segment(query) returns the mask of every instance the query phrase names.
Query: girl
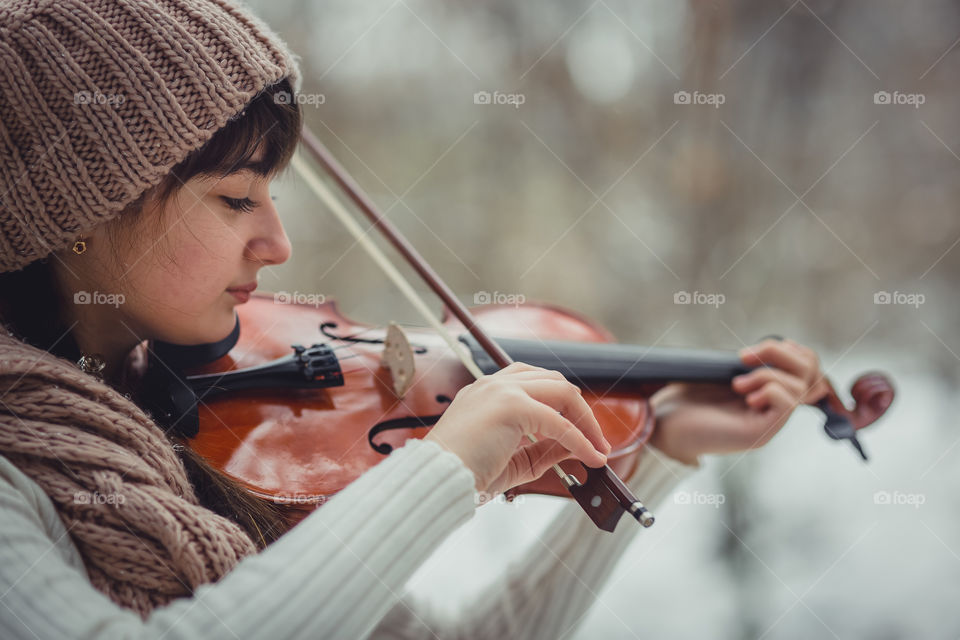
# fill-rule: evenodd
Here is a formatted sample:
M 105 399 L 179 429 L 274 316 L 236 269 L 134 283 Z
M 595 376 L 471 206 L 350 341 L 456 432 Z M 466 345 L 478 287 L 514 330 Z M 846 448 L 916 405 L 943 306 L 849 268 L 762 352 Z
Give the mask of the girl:
M 288 531 L 277 513 L 191 452 L 189 443 L 163 431 L 137 403 L 151 340 L 191 344 L 219 341 L 234 328 L 236 297 L 230 291 L 255 285 L 260 268 L 289 260 L 291 247 L 268 189 L 294 152 L 300 130 L 299 71 L 285 44 L 256 17 L 225 0 L 3 0 L 0 4 L 0 160 L 0 404 L 0 635 L 4 638 L 124 637 L 214 638 L 385 637 L 556 637 L 573 630 L 638 527 L 623 523 L 613 535 L 598 531 L 572 501 L 541 540 L 552 553 L 535 553 L 456 619 L 442 619 L 400 595 L 405 582 L 441 541 L 474 514 L 477 493 L 496 494 L 537 477 L 563 458 L 602 466 L 610 449 L 579 390 L 557 373 L 518 362 L 461 390 L 426 439 L 411 440 Z M 740 353 L 746 365 L 772 364 L 736 379 L 730 391 L 675 385 L 655 397 L 659 426 L 629 485 L 653 507 L 697 464 L 700 455 L 759 447 L 778 431 L 798 403 L 805 402 L 819 370 L 813 351 L 794 343 L 769 341 Z M 531 445 L 522 437 L 533 432 L 541 441 Z

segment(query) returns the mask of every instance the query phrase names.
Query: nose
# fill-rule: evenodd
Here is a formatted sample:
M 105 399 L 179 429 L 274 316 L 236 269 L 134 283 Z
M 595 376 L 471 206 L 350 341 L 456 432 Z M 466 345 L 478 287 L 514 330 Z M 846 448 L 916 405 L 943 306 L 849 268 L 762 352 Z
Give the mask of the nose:
M 277 210 L 272 201 L 265 205 L 270 211 L 265 211 L 258 218 L 264 222 L 257 228 L 254 236 L 247 244 L 246 253 L 249 260 L 266 265 L 282 264 L 288 260 L 292 253 L 292 246 L 282 224 Z

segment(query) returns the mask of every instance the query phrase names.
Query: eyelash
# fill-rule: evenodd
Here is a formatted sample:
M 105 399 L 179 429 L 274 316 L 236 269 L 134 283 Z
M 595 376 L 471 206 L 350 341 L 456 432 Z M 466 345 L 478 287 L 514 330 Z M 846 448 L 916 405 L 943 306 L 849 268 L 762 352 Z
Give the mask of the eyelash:
M 241 198 L 239 199 L 221 196 L 225 203 L 233 210 L 248 213 L 252 212 L 258 205 L 257 203 L 248 198 Z

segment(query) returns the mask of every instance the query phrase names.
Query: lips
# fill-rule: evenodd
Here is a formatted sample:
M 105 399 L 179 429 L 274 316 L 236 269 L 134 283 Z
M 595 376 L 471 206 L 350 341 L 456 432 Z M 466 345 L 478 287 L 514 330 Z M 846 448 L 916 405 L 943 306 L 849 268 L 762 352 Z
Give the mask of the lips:
M 232 292 L 244 292 L 249 293 L 256 289 L 258 285 L 256 281 L 243 285 L 235 287 L 228 288 L 227 291 Z

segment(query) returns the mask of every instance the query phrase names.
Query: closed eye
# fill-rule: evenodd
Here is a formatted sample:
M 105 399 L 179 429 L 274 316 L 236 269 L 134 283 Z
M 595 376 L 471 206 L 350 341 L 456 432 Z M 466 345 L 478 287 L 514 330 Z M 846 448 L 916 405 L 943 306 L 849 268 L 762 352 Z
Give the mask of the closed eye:
M 231 209 L 248 213 L 252 212 L 259 204 L 248 198 L 232 198 L 225 196 L 221 196 L 222 199 Z

